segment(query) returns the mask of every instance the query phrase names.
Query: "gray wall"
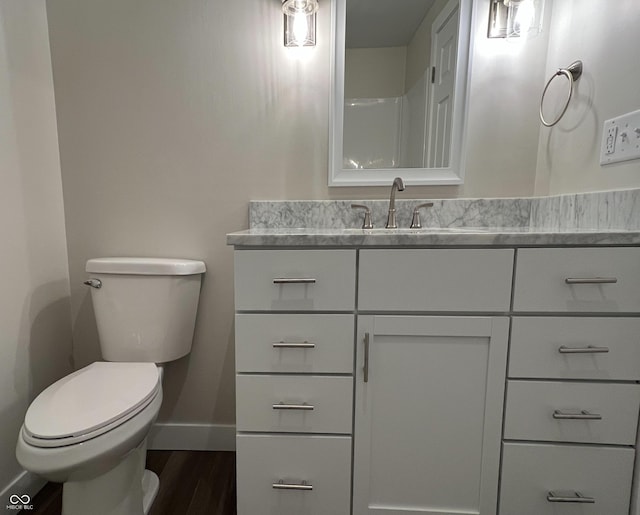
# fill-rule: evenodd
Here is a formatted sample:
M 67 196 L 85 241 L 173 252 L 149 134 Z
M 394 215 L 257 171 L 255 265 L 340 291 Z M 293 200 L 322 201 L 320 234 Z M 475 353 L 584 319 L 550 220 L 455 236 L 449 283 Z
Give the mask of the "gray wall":
M 89 296 L 82 284 L 86 258 L 107 255 L 177 256 L 204 259 L 208 264 L 193 354 L 168 367 L 162 420 L 182 423 L 225 424 L 234 422 L 232 250 L 225 246 L 225 233 L 246 227 L 248 199 L 383 198 L 388 191 L 375 188 L 327 188 L 327 166 L 329 66 L 329 32 L 328 1 L 321 2 L 317 48 L 298 50 L 282 47 L 282 18 L 277 0 L 204 1 L 48 0 L 62 166 L 67 236 L 66 241 L 47 25 L 43 0 L 0 0 L 0 235 L 5 246 L 0 255 L 5 281 L 0 305 L 0 490 L 21 472 L 14 458 L 15 439 L 28 404 L 43 388 L 71 370 L 71 313 L 77 368 L 100 357 Z M 621 0 L 612 11 L 597 0 L 547 0 L 548 14 L 553 10 L 554 33 L 547 58 L 547 31 L 524 44 L 486 39 L 487 1 L 475 2 L 478 14 L 470 90 L 466 183 L 463 187 L 408 188 L 403 197 L 513 196 L 536 194 L 640 186 L 640 166 L 633 162 L 600 169 L 596 157 L 603 120 L 639 107 L 638 67 L 620 67 L 616 56 L 601 50 L 617 36 L 621 48 L 637 48 L 640 7 L 635 0 Z M 540 127 L 537 118 L 539 94 L 548 74 L 577 57 L 584 59 L 586 71 L 566 120 L 551 132 Z M 70 310 L 66 242 L 72 285 Z
M 282 17 L 276 0 L 220 2 L 189 0 L 180 3 L 144 0 L 134 4 L 124 1 L 49 0 L 50 27 L 60 136 L 71 276 L 75 339 L 79 365 L 99 358 L 95 326 L 87 292 L 81 285 L 85 259 L 100 255 L 174 255 L 206 259 L 210 271 L 205 281 L 193 355 L 168 367 L 162 421 L 230 424 L 234 421 L 232 251 L 225 246 L 224 233 L 246 227 L 246 204 L 249 199 L 380 198 L 387 192 L 374 188 L 327 188 L 327 153 L 330 27 L 327 1 L 321 5 L 316 49 L 285 49 L 282 45 Z M 546 76 L 571 38 L 555 37 L 548 50 L 549 19 L 543 33 L 525 42 L 486 39 L 488 1 L 474 2 L 477 16 L 471 75 L 465 182 L 463 187 L 409 188 L 404 197 L 507 196 L 533 194 L 538 170 L 538 193 L 561 191 L 544 184 L 538 147 L 543 148 L 543 132 L 537 118 L 539 95 Z M 575 152 L 575 146 L 559 144 L 553 149 L 562 165 L 555 172 L 569 176 L 567 188 L 579 192 L 584 185 L 578 168 L 558 152 Z M 557 5 L 554 27 L 565 22 L 568 2 L 547 1 L 547 19 Z M 605 65 L 603 56 L 592 55 L 590 69 Z M 626 0 L 622 3 L 628 18 L 639 11 Z M 621 183 L 606 178 L 597 183 L 601 190 Z M 580 44 L 590 35 L 573 29 Z M 634 185 L 634 176 L 623 185 Z
M 318 49 L 286 52 L 282 44 L 282 15 L 277 2 L 188 0 L 184 1 L 154 0 L 128 1 L 49 0 L 48 6 L 63 176 L 77 365 L 81 366 L 101 357 L 89 294 L 83 285 L 85 261 L 90 257 L 132 255 L 195 258 L 205 260 L 208 269 L 203 288 L 193 351 L 190 356 L 166 367 L 165 396 L 160 420 L 187 423 L 234 423 L 233 275 L 232 250 L 226 246 L 225 233 L 247 227 L 247 201 L 252 198 L 295 198 L 325 191 L 328 82 L 324 77 L 328 61 L 328 19 L 321 18 Z
M 8 504 L 8 495 L 28 493 L 29 489 L 24 481 L 14 484 L 22 472 L 15 458 L 15 447 L 19 431 L 28 405 L 45 387 L 71 371 L 71 327 L 67 255 L 55 112 L 45 5 L 43 0 L 0 0 L 0 266 L 2 281 L 0 299 L 0 508 Z
M 603 123 L 608 119 L 640 109 L 640 67 L 637 53 L 640 46 L 640 2 L 636 0 L 620 0 L 613 3 L 596 0 L 556 0 L 553 5 L 551 36 L 547 63 L 546 78 L 550 77 L 557 68 L 567 66 L 578 58 L 584 62 L 584 73 L 575 86 L 574 95 L 566 114 L 559 124 L 551 129 L 541 127 L 540 131 L 536 194 L 556 194 L 636 187 L 640 186 L 640 164 L 639 160 L 600 167 L 599 160 Z M 549 109 L 566 95 L 566 81 L 558 80 L 559 85 L 556 90 L 550 87 L 550 96 L 544 103 Z
M 48 0 L 48 7 L 65 202 L 76 354 L 79 367 L 100 357 L 89 295 L 82 283 L 86 258 L 113 255 L 171 256 L 205 259 L 209 270 L 204 283 L 192 355 L 168 366 L 165 384 L 165 402 L 159 420 L 182 423 L 227 424 L 234 422 L 233 272 L 232 250 L 225 245 L 225 233 L 247 227 L 247 201 L 260 199 L 383 198 L 387 188 L 327 188 L 327 176 L 330 18 L 328 0 L 320 3 L 317 48 L 285 49 L 282 43 L 282 16 L 278 0 L 186 1 L 154 0 Z M 519 50 L 507 42 L 485 40 L 489 1 L 478 4 L 478 23 L 474 30 L 482 42 L 474 50 L 467 173 L 465 187 L 408 188 L 403 197 L 501 196 L 525 195 L 533 193 L 538 132 L 536 113 L 537 101 L 531 93 L 543 79 L 546 48 L 544 36 Z M 520 59 L 531 59 L 530 73 L 538 79 L 522 75 Z M 504 85 L 518 76 L 515 88 Z

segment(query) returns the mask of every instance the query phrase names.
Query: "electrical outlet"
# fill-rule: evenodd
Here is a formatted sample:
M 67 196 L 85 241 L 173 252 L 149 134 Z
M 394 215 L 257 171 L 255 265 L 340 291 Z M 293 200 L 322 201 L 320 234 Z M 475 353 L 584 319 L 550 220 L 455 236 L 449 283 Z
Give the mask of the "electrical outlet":
M 604 124 L 600 156 L 600 164 L 605 165 L 617 162 L 640 159 L 640 110 L 638 110 L 606 121 Z
M 611 125 L 607 128 L 605 124 L 606 132 L 605 136 L 606 140 L 605 146 L 606 144 L 606 154 L 609 155 L 613 154 L 615 151 L 615 140 L 617 136 L 617 125 Z

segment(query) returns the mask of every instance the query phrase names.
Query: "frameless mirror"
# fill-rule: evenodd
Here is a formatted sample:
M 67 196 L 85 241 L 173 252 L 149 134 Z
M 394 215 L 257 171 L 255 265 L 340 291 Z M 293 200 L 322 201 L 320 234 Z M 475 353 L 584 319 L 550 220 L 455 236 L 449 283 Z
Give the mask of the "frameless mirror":
M 333 0 L 333 79 L 331 100 L 332 120 L 331 125 L 329 186 L 389 185 L 398 174 L 412 184 L 452 185 L 462 183 L 463 175 L 461 157 L 465 112 L 471 19 L 471 0 Z

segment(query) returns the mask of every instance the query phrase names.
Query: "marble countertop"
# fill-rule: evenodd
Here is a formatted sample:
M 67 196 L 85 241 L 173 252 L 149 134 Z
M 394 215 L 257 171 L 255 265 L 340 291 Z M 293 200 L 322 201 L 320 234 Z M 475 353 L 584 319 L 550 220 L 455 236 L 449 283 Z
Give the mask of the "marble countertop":
M 567 230 L 517 227 L 454 227 L 449 228 L 397 229 L 348 229 L 304 228 L 300 229 L 282 228 L 271 229 L 257 228 L 227 234 L 227 244 L 239 247 L 292 247 L 343 246 L 347 247 L 414 246 L 529 246 L 569 245 L 640 245 L 640 230 L 603 230 L 571 229 Z

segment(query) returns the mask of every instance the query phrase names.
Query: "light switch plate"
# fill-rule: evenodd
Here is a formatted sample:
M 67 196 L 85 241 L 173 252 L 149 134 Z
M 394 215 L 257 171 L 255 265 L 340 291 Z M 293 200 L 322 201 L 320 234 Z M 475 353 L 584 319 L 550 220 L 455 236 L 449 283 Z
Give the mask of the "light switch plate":
M 640 109 L 639 110 L 608 120 L 604 124 L 600 156 L 600 164 L 605 165 L 618 162 L 640 159 Z

